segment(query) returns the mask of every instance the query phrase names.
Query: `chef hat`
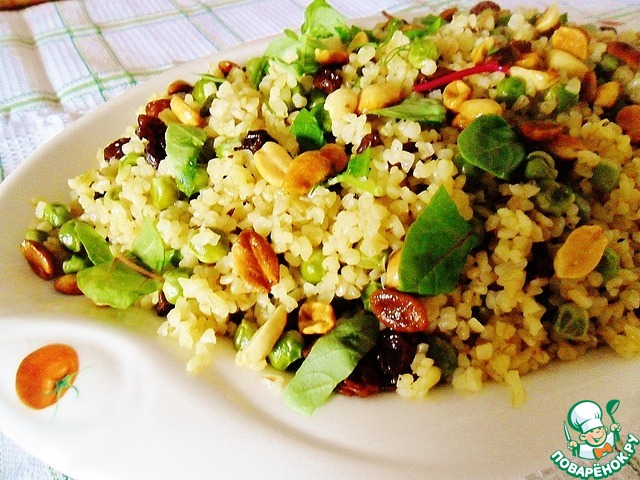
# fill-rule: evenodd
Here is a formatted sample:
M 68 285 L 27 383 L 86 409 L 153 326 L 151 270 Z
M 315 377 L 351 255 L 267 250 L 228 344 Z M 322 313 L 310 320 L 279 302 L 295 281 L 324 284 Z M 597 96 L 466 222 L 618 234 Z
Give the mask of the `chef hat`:
M 604 426 L 601 420 L 602 416 L 602 410 L 597 403 L 590 401 L 581 401 L 574 405 L 569 412 L 568 419 L 572 427 L 576 430 L 586 433 L 592 429 Z

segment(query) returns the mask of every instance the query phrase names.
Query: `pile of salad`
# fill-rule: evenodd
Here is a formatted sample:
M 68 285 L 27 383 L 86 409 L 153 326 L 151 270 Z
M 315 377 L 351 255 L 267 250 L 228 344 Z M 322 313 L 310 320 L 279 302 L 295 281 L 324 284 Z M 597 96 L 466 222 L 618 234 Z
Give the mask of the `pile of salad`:
M 240 65 L 230 59 L 214 65 L 194 83 L 178 80 L 143 106 L 130 132 L 101 149 L 98 168 L 73 179 L 70 203 L 38 201 L 35 220 L 20 248 L 35 274 L 52 281 L 57 292 L 88 297 L 97 305 L 120 309 L 144 307 L 166 318 L 159 331 L 206 353 L 218 336 L 229 336 L 237 349 L 237 363 L 248 368 L 288 371 L 283 397 L 294 408 L 309 415 L 335 392 L 363 397 L 394 390 L 421 396 L 440 382 L 468 390 L 494 379 L 510 385 L 515 405 L 523 401 L 520 376 L 557 358 L 571 359 L 606 342 L 625 357 L 640 353 L 634 286 L 638 274 L 637 223 L 625 198 L 637 191 L 640 132 L 640 40 L 632 35 L 620 39 L 615 29 L 573 25 L 557 8 L 511 12 L 488 0 L 468 10 L 452 9 L 407 20 L 389 15 L 371 29 L 352 25 L 324 0 L 315 0 L 306 8 L 304 25 L 271 42 L 262 56 Z M 216 183 L 239 175 L 265 191 L 260 201 L 284 206 L 280 215 L 293 215 L 291 208 L 311 211 L 327 198 L 338 198 L 318 221 L 321 234 L 351 202 L 362 202 L 373 216 L 382 208 L 394 213 L 398 224 L 384 227 L 382 252 L 367 256 L 369 246 L 357 242 L 354 262 L 328 260 L 328 249 L 313 239 L 299 252 L 283 247 L 275 232 L 240 211 L 253 199 L 249 196 L 205 228 L 201 205 L 224 205 L 225 198 L 213 199 Z M 255 101 L 256 118 L 229 126 L 216 123 L 224 97 L 241 91 L 243 108 Z M 354 264 L 359 269 L 345 289 L 321 290 L 330 275 L 344 275 Z M 124 203 L 125 190 L 139 186 L 143 204 Z M 182 225 L 185 242 L 177 243 L 166 225 Z M 620 312 L 604 321 L 602 310 L 620 300 Z M 409 210 L 395 214 L 395 200 L 408 198 Z M 192 339 L 179 323 L 188 320 L 198 334 Z M 600 143 L 592 148 L 585 128 L 593 128 Z M 130 220 L 133 230 L 117 225 L 115 213 Z M 276 77 L 286 79 L 275 97 Z M 220 304 L 211 305 L 212 290 Z

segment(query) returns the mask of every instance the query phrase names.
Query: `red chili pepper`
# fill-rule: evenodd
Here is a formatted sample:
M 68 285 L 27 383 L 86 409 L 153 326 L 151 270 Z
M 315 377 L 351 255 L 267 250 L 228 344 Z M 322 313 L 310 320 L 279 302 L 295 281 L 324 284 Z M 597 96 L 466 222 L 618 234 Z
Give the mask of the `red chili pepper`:
M 423 82 L 414 85 L 414 91 L 419 92 L 426 92 L 446 85 L 452 82 L 474 74 L 495 72 L 499 71 L 507 74 L 510 67 L 502 65 L 495 61 L 484 63 L 482 63 L 466 69 L 445 74 L 437 78 Z

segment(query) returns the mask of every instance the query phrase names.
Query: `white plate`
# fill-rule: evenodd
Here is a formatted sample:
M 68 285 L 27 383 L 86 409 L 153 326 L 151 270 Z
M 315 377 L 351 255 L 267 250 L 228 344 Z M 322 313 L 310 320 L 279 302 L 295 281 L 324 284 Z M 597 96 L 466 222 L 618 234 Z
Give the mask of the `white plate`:
M 512 409 L 505 386 L 490 386 L 481 393 L 464 395 L 442 387 L 424 401 L 403 401 L 393 393 L 363 400 L 337 396 L 308 419 L 284 407 L 278 392 L 266 386 L 260 375 L 235 367 L 230 346 L 221 344 L 213 366 L 206 374 L 195 378 L 185 374 L 185 354 L 154 334 L 160 320 L 146 312 L 123 312 L 97 308 L 85 299 L 58 296 L 50 284 L 34 276 L 18 250 L 23 233 L 33 216 L 32 197 L 68 201 L 67 179 L 91 167 L 97 151 L 120 136 L 146 99 L 176 78 L 192 80 L 212 61 L 231 59 L 239 62 L 263 52 L 266 39 L 182 66 L 132 90 L 81 119 L 34 154 L 32 158 L 10 176 L 0 187 L 0 222 L 3 240 L 0 246 L 0 428 L 9 437 L 43 461 L 79 480 L 105 479 L 254 478 L 511 478 L 554 467 L 549 457 L 557 449 L 566 451 L 563 425 L 568 409 L 578 400 L 591 399 L 603 405 L 612 398 L 622 401 L 615 420 L 622 424 L 623 438 L 632 426 L 639 426 L 640 360 L 624 361 L 605 351 L 573 363 L 559 364 L 525 378 L 527 401 L 522 409 Z M 21 404 L 14 390 L 15 372 L 22 358 L 37 347 L 54 342 L 69 343 L 79 352 L 81 368 L 76 381 L 78 393 L 68 392 L 55 407 L 36 412 Z

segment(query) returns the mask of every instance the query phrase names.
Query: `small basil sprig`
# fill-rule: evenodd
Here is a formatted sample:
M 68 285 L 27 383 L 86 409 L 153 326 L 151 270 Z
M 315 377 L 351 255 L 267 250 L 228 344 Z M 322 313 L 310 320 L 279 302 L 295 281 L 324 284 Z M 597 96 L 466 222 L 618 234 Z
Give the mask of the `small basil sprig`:
M 362 357 L 375 345 L 379 329 L 379 322 L 375 316 L 362 312 L 350 318 L 342 319 L 335 328 L 315 342 L 309 354 L 288 384 L 283 393 L 284 402 L 294 409 L 304 414 L 309 415 L 329 398 L 337 385 L 351 374 Z
M 439 187 L 429 203 L 408 230 L 402 251 L 399 268 L 400 290 L 421 295 L 436 295 L 453 291 L 457 284 L 469 252 L 480 243 L 470 223 L 464 220 L 444 187 Z
M 460 153 L 467 162 L 503 180 L 508 180 L 515 169 L 524 161 L 526 153 L 523 145 L 518 141 L 516 133 L 511 129 L 506 121 L 502 116 L 494 114 L 487 114 L 477 118 L 461 132 L 458 138 L 458 145 Z
M 375 196 L 381 196 L 384 190 L 369 177 L 370 165 L 372 158 L 372 151 L 370 147 L 359 153 L 353 155 L 349 161 L 346 170 L 329 179 L 327 183 L 329 186 L 338 184 L 346 185 L 371 194 Z

